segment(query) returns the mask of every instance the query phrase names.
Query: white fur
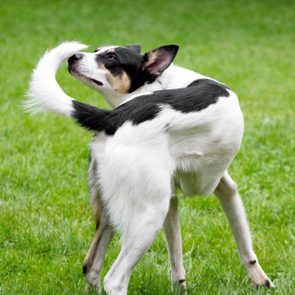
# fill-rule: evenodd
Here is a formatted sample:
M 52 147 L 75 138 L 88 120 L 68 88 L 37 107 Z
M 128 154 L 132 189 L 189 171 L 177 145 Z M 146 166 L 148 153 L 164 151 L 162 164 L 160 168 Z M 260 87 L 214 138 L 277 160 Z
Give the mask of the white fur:
M 99 149 L 95 147 L 96 139 L 92 144 L 92 156 L 99 161 L 99 175 L 98 180 L 103 192 L 102 197 L 110 212 L 109 217 L 116 227 L 124 231 L 133 213 L 141 211 L 137 206 L 146 206 L 150 199 L 159 201 L 159 192 L 169 190 L 172 177 L 176 172 L 183 191 L 189 191 L 191 195 L 207 195 L 213 192 L 230 163 L 240 147 L 243 129 L 242 117 L 236 97 L 220 98 L 218 103 L 212 105 L 202 111 L 185 114 L 171 109 L 163 109 L 159 116 L 153 120 L 134 126 L 130 123 L 126 123 L 111 137 L 106 137 L 105 150 L 100 149 L 101 142 L 98 138 Z M 187 181 L 187 173 L 190 173 L 190 181 Z M 164 131 L 168 123 L 168 133 Z M 184 175 L 186 181 L 182 182 Z M 168 203 L 171 195 L 168 195 Z
M 55 74 L 62 63 L 72 55 L 88 47 L 87 46 L 78 42 L 65 42 L 48 52 L 46 52 L 39 62 L 34 70 L 27 95 L 29 98 L 24 104 L 26 109 L 31 112 L 34 113 L 42 111 L 47 111 L 56 112 L 63 115 L 70 116 L 73 109 L 72 106 L 72 98 L 67 95 L 60 87 L 55 78 Z
M 91 284 L 99 285 L 99 276 L 104 255 L 112 236 L 112 225 L 122 232 L 121 252 L 104 280 L 104 288 L 108 294 L 117 295 L 127 294 L 128 282 L 133 268 L 148 248 L 162 226 L 164 227 L 169 251 L 173 281 L 185 287 L 185 271 L 183 266 L 180 229 L 174 183 L 179 183 L 181 188 L 186 195 L 202 194 L 207 195 L 213 192 L 217 195 L 229 220 L 238 248 L 241 259 L 254 285 L 268 284 L 274 286 L 260 266 L 253 250 L 250 234 L 243 206 L 236 185 L 227 173 L 227 169 L 240 147 L 243 131 L 243 119 L 236 94 L 229 90 L 230 97 L 219 98 L 218 102 L 201 111 L 184 114 L 164 106 L 159 115 L 154 119 L 135 126 L 128 122 L 118 129 L 114 136 L 110 137 L 102 133 L 98 134 L 91 144 L 92 161 L 89 170 L 89 174 L 94 203 L 98 208 L 98 192 L 101 191 L 100 200 L 103 204 L 101 222 L 103 230 L 100 239 L 95 238 L 90 250 L 99 253 L 86 276 Z M 66 43 L 47 53 L 39 63 L 33 75 L 29 93 L 31 106 L 35 110 L 44 109 L 57 112 L 67 116 L 71 115 L 71 99 L 59 87 L 54 78 L 55 72 L 62 61 L 82 45 Z M 145 85 L 130 95 L 119 95 L 113 100 L 101 89 L 114 107 L 125 100 L 133 99 L 139 94 L 161 89 L 184 87 L 203 76 L 186 69 L 171 65 L 154 83 Z M 89 73 L 94 70 L 93 65 L 89 63 L 89 69 L 85 68 Z

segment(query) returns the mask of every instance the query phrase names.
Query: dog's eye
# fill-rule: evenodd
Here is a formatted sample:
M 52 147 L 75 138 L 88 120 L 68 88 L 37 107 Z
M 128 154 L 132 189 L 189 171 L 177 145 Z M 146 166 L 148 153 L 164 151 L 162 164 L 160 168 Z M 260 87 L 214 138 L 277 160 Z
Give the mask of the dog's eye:
M 114 52 L 107 52 L 109 53 L 105 53 L 107 54 L 105 56 L 109 59 L 114 60 L 118 59 L 117 58 Z

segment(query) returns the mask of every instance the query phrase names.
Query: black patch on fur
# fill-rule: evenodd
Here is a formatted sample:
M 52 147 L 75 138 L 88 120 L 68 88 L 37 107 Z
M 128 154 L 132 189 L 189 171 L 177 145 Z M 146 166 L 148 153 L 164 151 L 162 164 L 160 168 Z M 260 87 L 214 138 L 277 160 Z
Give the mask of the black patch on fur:
M 86 275 L 89 271 L 89 265 L 85 264 L 84 266 L 83 264 L 83 274 Z
M 147 62 L 148 54 L 140 55 L 140 50 L 139 46 L 136 51 L 135 49 L 136 46 L 128 46 L 124 47 L 117 47 L 111 50 L 96 55 L 96 61 L 98 64 L 102 64 L 115 76 L 121 76 L 125 72 L 129 76 L 131 83 L 128 92 L 131 93 L 146 83 L 150 83 L 154 82 L 159 75 L 152 74 L 147 70 L 143 68 L 144 63 Z M 176 54 L 179 46 L 173 45 L 169 46 L 162 46 L 167 50 L 174 50 L 174 57 Z
M 256 260 L 251 260 L 250 263 L 252 265 L 256 264 Z
M 198 84 L 204 82 L 202 81 L 206 80 L 209 85 L 210 83 L 211 82 L 213 82 L 211 83 L 217 85 L 215 84 L 217 84 L 226 89 L 230 90 L 230 88 L 226 85 L 222 83 L 220 83 L 216 81 L 208 79 L 207 79 L 200 79 L 196 80 L 191 83 L 186 87 L 189 87 L 198 86 Z
M 73 105 L 75 110 L 72 116 L 78 121 L 80 125 L 94 131 L 104 131 L 109 135 L 113 135 L 124 123 L 128 121 L 135 125 L 154 119 L 161 110 L 162 106 L 166 105 L 175 110 L 183 113 L 187 113 L 200 111 L 217 102 L 219 97 L 223 96 L 228 97 L 229 93 L 223 85 L 214 81 L 207 79 L 201 79 L 194 82 L 194 85 L 184 88 L 169 90 L 157 91 L 150 95 L 145 95 L 138 97 L 123 104 L 111 111 L 103 110 L 97 108 L 77 101 L 73 101 Z
M 216 103 L 219 97 L 224 96 L 226 97 L 230 95 L 223 85 L 214 81 L 207 79 L 201 79 L 194 82 L 194 85 L 186 88 L 175 89 L 169 90 L 157 91 L 150 95 L 144 95 L 136 98 L 121 105 L 112 111 L 110 113 L 109 118 L 112 127 L 111 130 L 107 130 L 107 134 L 114 134 L 117 129 L 127 121 L 131 121 L 133 124 L 137 125 L 143 122 L 154 119 L 160 111 L 163 105 L 167 105 L 173 109 L 185 113 L 200 111 L 206 108 L 210 105 Z
M 131 81 L 129 92 L 130 93 L 145 84 L 148 78 L 145 73 L 142 72 L 141 67 L 144 60 L 142 56 L 132 48 L 124 47 L 118 47 L 111 51 L 107 51 L 97 55 L 96 60 L 98 64 L 102 64 L 115 76 L 122 75 L 124 71 L 129 77 Z
M 106 110 L 103 110 L 87 104 L 77 101 L 73 100 L 72 102 L 73 104 L 74 110 L 72 114 L 72 117 L 76 119 L 76 120 L 81 126 L 94 131 L 101 131 L 105 129 L 108 125 L 108 122 L 107 117 L 110 111 Z
M 270 288 L 271 285 L 269 280 L 266 280 L 265 282 L 265 286 L 268 288 Z
M 140 54 L 141 48 L 141 46 L 137 44 L 131 44 L 133 45 L 129 45 L 125 46 L 125 47 L 134 51 L 139 54 Z

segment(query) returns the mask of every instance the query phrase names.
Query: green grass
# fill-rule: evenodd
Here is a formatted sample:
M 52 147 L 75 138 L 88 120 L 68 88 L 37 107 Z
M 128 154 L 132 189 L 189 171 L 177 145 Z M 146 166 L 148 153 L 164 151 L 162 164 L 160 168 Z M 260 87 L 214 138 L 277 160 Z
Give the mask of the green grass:
M 156 1 L 152 0 L 128 1 L 25 1 L 7 0 L 0 3 L 0 67 L 1 71 L 0 92 L 0 178 L 1 182 L 0 205 L 0 294 L 87 294 L 81 267 L 94 230 L 94 224 L 88 198 L 86 175 L 89 141 L 92 135 L 70 121 L 52 114 L 31 116 L 23 112 L 21 105 L 33 67 L 46 48 L 50 48 L 65 40 L 78 40 L 90 44 L 92 48 L 105 44 L 121 44 L 140 43 L 145 51 L 167 43 L 176 43 L 181 46 L 176 63 L 213 77 L 231 86 L 239 95 L 246 122 L 245 135 L 242 148 L 230 170 L 242 193 L 253 235 L 254 245 L 262 265 L 277 286 L 275 291 L 253 290 L 239 261 L 237 251 L 224 215 L 215 197 L 181 200 L 181 219 L 183 227 L 184 260 L 187 272 L 188 294 L 295 294 L 295 243 L 294 234 L 295 204 L 294 200 L 295 104 L 294 74 L 295 70 L 295 1 L 184 1 Z M 130 281 L 129 294 L 170 294 L 169 271 L 165 241 L 161 233 L 134 272 Z M 70 95 L 103 107 L 107 106 L 101 97 L 72 78 L 64 68 L 59 74 L 59 81 Z M 119 252 L 118 237 L 110 247 L 103 269 L 104 275 Z

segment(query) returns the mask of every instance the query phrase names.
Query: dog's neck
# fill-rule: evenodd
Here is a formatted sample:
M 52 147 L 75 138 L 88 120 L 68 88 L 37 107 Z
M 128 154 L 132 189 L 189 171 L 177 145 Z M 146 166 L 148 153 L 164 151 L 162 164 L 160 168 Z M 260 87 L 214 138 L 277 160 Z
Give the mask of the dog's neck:
M 202 75 L 185 68 L 171 64 L 154 82 L 149 84 L 145 84 L 132 93 L 124 94 L 118 92 L 114 93 L 114 91 L 110 91 L 106 90 L 102 93 L 104 97 L 112 107 L 116 107 L 125 101 L 132 99 L 137 96 L 159 90 L 169 89 L 173 89 L 185 87 L 194 81 L 203 78 L 208 78 Z

